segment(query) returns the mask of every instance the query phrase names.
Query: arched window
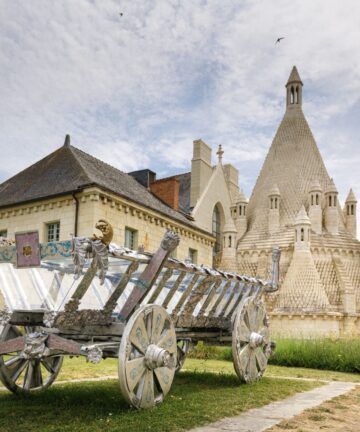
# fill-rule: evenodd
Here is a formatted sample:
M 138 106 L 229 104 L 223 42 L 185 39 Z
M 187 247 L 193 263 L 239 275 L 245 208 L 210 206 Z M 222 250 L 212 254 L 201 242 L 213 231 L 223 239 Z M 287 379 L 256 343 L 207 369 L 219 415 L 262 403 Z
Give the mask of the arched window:
M 290 103 L 293 104 L 294 104 L 294 87 L 291 87 L 290 96 Z
M 275 209 L 277 209 L 278 200 L 276 197 L 274 200 L 275 205 Z
M 231 236 L 228 237 L 229 243 L 228 241 L 229 247 L 230 249 L 232 246 Z
M 304 228 L 301 228 L 301 241 L 304 241 Z
M 332 205 L 332 198 L 330 194 L 329 199 L 329 207 L 333 206 Z
M 213 211 L 212 220 L 212 233 L 216 240 L 214 247 L 214 252 L 216 253 L 220 252 L 221 248 L 221 244 L 220 219 L 220 212 L 217 206 L 215 206 Z
M 316 194 L 316 205 L 319 205 L 319 196 L 320 195 Z
M 270 201 L 270 209 L 273 209 L 273 198 L 271 198 Z
M 312 193 L 311 198 L 311 204 L 313 207 L 314 203 L 314 196 Z
M 354 215 L 354 206 L 352 203 L 351 208 L 351 215 Z
M 333 198 L 333 206 L 336 206 L 336 194 Z
M 239 206 L 239 214 L 241 217 L 242 213 L 242 206 Z

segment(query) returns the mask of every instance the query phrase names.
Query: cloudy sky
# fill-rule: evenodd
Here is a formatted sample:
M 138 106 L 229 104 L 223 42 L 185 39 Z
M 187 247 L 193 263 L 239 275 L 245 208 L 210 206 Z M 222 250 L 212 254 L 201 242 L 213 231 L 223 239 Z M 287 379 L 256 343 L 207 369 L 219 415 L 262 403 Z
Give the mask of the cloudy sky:
M 225 151 L 224 160 L 234 164 L 239 168 L 241 185 L 248 197 L 285 109 L 285 85 L 292 67 L 296 63 L 304 84 L 303 107 L 330 174 L 335 180 L 343 202 L 351 185 L 360 199 L 360 2 L 356 0 L 256 0 L 246 1 L 224 0 L 123 0 L 0 0 L 0 147 L 2 158 L 0 182 L 63 145 L 65 133 L 70 133 L 72 144 L 126 171 L 149 167 L 158 173 L 159 177 L 189 170 L 192 153 L 192 140 L 201 138 L 215 149 L 222 142 Z M 280 36 L 286 37 L 278 45 L 274 41 Z

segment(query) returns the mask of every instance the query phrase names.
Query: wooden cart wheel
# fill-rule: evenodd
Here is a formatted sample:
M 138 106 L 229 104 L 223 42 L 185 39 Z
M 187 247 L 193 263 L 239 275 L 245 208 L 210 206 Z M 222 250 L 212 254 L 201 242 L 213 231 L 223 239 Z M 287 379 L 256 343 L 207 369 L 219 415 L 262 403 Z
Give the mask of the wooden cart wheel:
M 176 372 L 180 371 L 186 359 L 187 355 L 190 350 L 192 346 L 191 340 L 187 339 L 179 339 L 177 342 L 177 355 Z
M 127 324 L 123 333 L 119 350 L 119 372 L 120 388 L 125 399 L 133 406 L 137 408 L 150 408 L 157 404 L 162 402 L 169 391 L 175 374 L 177 355 L 177 343 L 175 329 L 170 317 L 162 306 L 154 305 L 146 305 L 138 309 L 132 316 Z
M 8 354 L 0 356 L 0 380 L 9 390 L 15 393 L 35 393 L 43 391 L 53 383 L 61 369 L 63 358 L 62 356 L 57 356 L 30 360 L 22 357 L 20 352 L 13 352 Z M 0 336 L 0 341 L 6 341 L 37 330 L 37 327 L 23 327 L 10 325 L 4 326 Z
M 269 355 L 271 351 L 269 325 L 263 301 L 259 298 L 251 296 L 241 303 L 236 314 L 233 326 L 232 343 L 233 361 L 235 370 L 240 379 L 247 383 L 255 382 L 261 378 L 266 368 Z

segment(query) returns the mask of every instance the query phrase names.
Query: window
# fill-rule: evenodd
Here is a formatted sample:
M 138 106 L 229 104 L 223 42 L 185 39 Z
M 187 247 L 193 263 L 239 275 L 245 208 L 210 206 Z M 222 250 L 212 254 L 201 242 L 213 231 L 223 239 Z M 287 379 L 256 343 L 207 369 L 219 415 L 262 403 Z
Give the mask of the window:
M 319 196 L 320 195 L 316 194 L 316 205 L 319 205 Z
M 128 227 L 125 227 L 125 247 L 129 248 L 134 250 L 137 249 L 138 243 L 138 231 Z
M 333 206 L 332 205 L 332 198 L 330 194 L 329 199 L 329 207 Z
M 314 195 L 311 195 L 311 205 L 314 205 Z
M 0 230 L 0 237 L 7 238 L 7 230 Z
M 189 249 L 189 259 L 193 264 L 197 264 L 197 259 L 198 251 L 194 249 L 190 248 Z
M 304 241 L 304 230 L 305 229 L 301 228 L 301 241 Z
M 293 104 L 294 104 L 294 87 L 291 87 L 291 88 L 290 103 Z
M 60 235 L 60 222 L 52 222 L 54 223 L 50 223 L 46 224 L 46 233 L 47 241 L 50 242 L 59 241 Z
M 220 221 L 220 214 L 219 210 L 217 206 L 214 207 L 212 218 L 212 233 L 216 240 L 214 248 L 214 252 L 216 253 L 220 252 L 221 248 L 221 244 Z

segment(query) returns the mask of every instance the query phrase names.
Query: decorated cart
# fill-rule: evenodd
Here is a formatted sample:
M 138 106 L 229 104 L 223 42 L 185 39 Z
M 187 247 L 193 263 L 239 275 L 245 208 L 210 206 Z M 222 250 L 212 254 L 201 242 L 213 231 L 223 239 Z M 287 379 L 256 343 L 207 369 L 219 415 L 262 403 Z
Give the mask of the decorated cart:
M 39 244 L 37 232 L 18 234 L 15 243 L 0 247 L 0 380 L 13 393 L 30 393 L 44 390 L 54 382 L 60 370 L 64 356 L 84 356 L 88 361 L 96 363 L 106 358 L 118 358 L 118 372 L 121 391 L 128 403 L 137 408 L 149 408 L 163 401 L 171 387 L 175 372 L 181 368 L 190 347 L 200 341 L 210 344 L 225 344 L 232 345 L 234 367 L 240 379 L 248 383 L 258 380 L 263 374 L 274 345 L 270 340 L 268 320 L 262 299 L 264 294 L 277 290 L 280 252 L 274 248 L 273 257 L 272 280 L 266 281 L 180 261 L 169 257 L 179 242 L 178 234 L 167 231 L 157 252 L 153 255 L 111 245 L 112 227 L 103 220 L 96 225 L 103 233 L 101 237 L 74 238 L 70 241 Z

